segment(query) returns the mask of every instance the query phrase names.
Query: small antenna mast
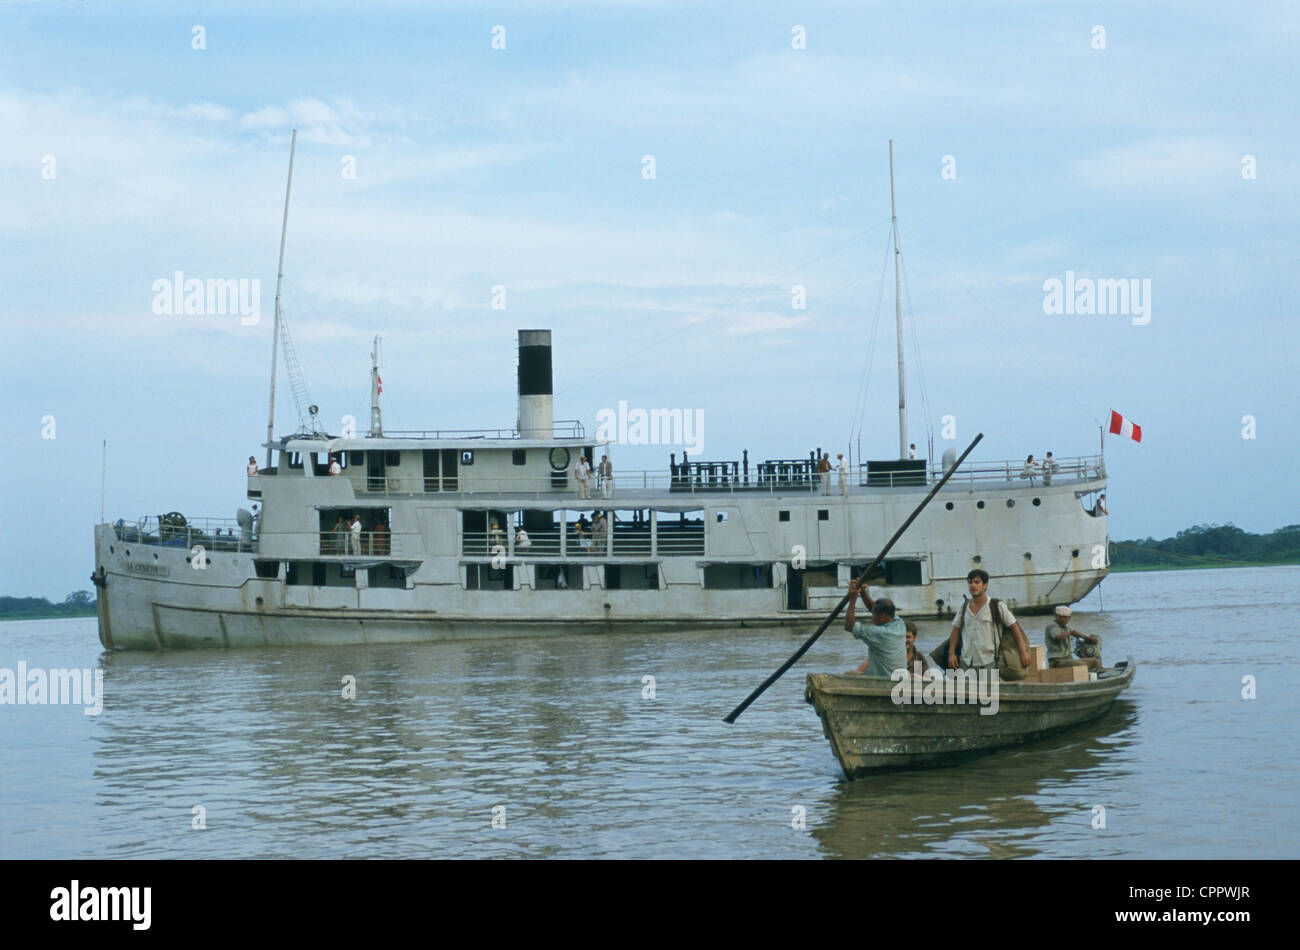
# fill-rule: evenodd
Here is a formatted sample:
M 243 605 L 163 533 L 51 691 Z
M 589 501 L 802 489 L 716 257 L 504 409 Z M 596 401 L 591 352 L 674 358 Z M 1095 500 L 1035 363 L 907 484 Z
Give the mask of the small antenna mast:
M 896 326 L 898 369 L 899 414 L 899 459 L 908 459 L 906 424 L 904 373 L 904 353 L 901 302 L 901 267 L 895 197 L 893 141 L 889 139 L 891 202 L 892 230 L 895 255 L 896 295 Z

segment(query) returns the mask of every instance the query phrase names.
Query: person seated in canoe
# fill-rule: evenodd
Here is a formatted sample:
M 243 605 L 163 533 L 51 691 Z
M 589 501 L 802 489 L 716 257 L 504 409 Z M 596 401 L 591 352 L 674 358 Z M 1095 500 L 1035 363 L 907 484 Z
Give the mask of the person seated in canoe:
M 857 579 L 850 582 L 848 603 L 844 628 L 869 646 L 869 657 L 853 672 L 864 673 L 869 676 L 890 677 L 895 670 L 907 668 L 906 626 L 903 620 L 897 619 L 895 607 L 890 600 L 883 598 L 873 601 L 866 589 Z M 860 593 L 871 617 L 869 625 L 858 622 L 855 615 L 856 603 Z
M 1099 655 L 1093 656 L 1081 656 L 1078 660 L 1071 656 L 1071 638 L 1077 638 L 1087 644 L 1099 645 L 1099 638 L 1091 635 L 1085 635 L 1069 627 L 1069 621 L 1073 611 L 1067 606 L 1057 606 L 1055 610 L 1054 620 L 1045 627 L 1045 639 L 1047 663 L 1050 668 L 1085 666 L 1092 672 L 1100 672 L 1103 668 Z
M 909 620 L 904 622 L 906 634 L 905 638 L 906 650 L 906 668 L 914 676 L 923 676 L 930 668 L 929 663 L 924 654 L 916 650 L 915 641 L 918 630 L 916 623 Z

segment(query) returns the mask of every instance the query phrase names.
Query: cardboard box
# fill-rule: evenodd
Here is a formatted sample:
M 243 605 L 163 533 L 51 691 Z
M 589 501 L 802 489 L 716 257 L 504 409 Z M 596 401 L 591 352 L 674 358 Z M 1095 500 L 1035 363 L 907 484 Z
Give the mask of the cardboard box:
M 1051 668 L 1038 671 L 1037 681 L 1048 683 L 1088 682 L 1090 678 L 1089 671 L 1086 665 L 1080 665 L 1075 666 Z
M 1043 645 L 1031 645 L 1029 649 L 1031 656 L 1031 669 L 1036 669 L 1040 670 L 1046 668 L 1046 647 Z

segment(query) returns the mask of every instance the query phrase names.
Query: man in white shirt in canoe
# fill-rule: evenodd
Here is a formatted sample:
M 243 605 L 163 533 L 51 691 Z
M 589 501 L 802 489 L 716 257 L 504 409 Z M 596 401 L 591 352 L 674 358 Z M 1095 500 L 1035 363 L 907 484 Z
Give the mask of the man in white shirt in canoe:
M 1023 679 L 1031 661 L 1026 636 L 1005 602 L 998 601 L 999 621 L 995 626 L 992 616 L 992 606 L 987 595 L 988 573 L 980 569 L 974 569 L 967 575 L 969 599 L 965 604 L 964 613 L 955 618 L 950 637 L 948 651 L 948 666 L 953 669 L 999 669 L 1000 635 L 998 627 L 1012 631 L 1020 662 L 1019 676 L 1013 668 L 1004 672 L 1003 679 Z M 960 638 L 960 657 L 956 650 Z

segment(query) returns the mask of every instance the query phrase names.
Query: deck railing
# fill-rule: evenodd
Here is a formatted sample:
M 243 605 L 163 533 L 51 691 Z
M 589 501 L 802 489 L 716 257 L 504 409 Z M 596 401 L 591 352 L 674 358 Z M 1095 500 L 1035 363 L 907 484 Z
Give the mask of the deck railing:
M 820 494 L 823 489 L 820 473 L 810 470 L 809 459 L 759 462 L 748 472 L 738 470 L 733 463 L 691 463 L 689 472 L 654 470 L 615 472 L 607 491 L 603 481 L 592 479 L 588 494 L 580 495 L 571 471 L 548 475 L 480 474 L 466 466 L 453 482 L 414 475 L 389 473 L 385 478 L 369 478 L 359 472 L 351 478 L 354 488 L 370 497 L 403 496 L 418 494 L 465 496 L 507 496 L 541 500 L 574 499 L 574 508 L 617 507 L 605 503 L 643 495 L 710 496 L 725 494 Z M 1055 471 L 1047 474 L 1040 465 L 1027 472 L 1023 461 L 1010 460 L 963 465 L 954 475 L 945 489 L 1004 486 L 1009 487 L 1033 487 L 1106 477 L 1101 456 L 1058 458 Z M 944 470 L 937 464 L 917 471 L 891 472 L 872 471 L 869 486 L 866 462 L 848 476 L 849 487 L 855 491 L 895 487 L 924 488 L 941 478 Z M 839 472 L 833 468 L 827 477 L 829 494 L 839 493 Z
M 120 518 L 112 525 L 118 540 L 123 542 L 184 548 L 188 550 L 198 545 L 209 551 L 257 551 L 257 518 L 250 529 L 241 528 L 235 519 L 206 518 L 178 519 L 165 516 L 145 516 L 132 523 Z

